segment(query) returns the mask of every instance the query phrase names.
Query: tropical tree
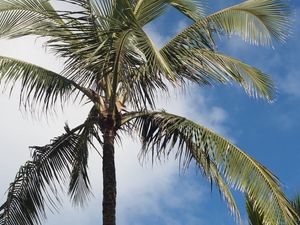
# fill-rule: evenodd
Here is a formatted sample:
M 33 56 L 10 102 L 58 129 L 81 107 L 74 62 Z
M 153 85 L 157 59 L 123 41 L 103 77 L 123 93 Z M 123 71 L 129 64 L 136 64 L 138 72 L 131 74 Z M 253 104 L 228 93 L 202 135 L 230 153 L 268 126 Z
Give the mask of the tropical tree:
M 265 225 L 269 224 L 267 220 L 265 220 L 264 214 L 260 211 L 259 207 L 255 204 L 255 200 L 250 198 L 248 197 L 250 196 L 246 196 L 246 208 L 248 216 L 249 225 Z M 300 217 L 300 196 L 298 193 L 290 202 L 296 213 L 297 213 L 298 217 Z M 286 224 L 285 221 L 282 221 L 281 224 L 284 225 Z M 298 220 L 298 225 L 300 224 L 300 220 Z
M 45 216 L 46 206 L 56 207 L 57 189 L 62 180 L 69 182 L 68 192 L 73 203 L 82 205 L 90 194 L 90 183 L 87 169 L 89 152 L 98 142 L 101 148 L 103 171 L 103 225 L 115 225 L 116 204 L 115 149 L 115 141 L 122 132 L 139 135 L 142 143 L 141 155 L 160 159 L 174 153 L 184 169 L 194 162 L 209 181 L 216 184 L 226 200 L 231 211 L 240 219 L 239 211 L 230 190 L 233 187 L 245 193 L 255 200 L 269 224 L 278 224 L 280 220 L 290 224 L 296 224 L 296 214 L 280 188 L 279 180 L 265 167 L 230 142 L 209 129 L 188 119 L 162 111 L 155 110 L 155 99 L 158 94 L 167 92 L 170 86 L 182 88 L 194 83 L 201 85 L 235 82 L 242 86 L 249 95 L 264 98 L 270 101 L 274 98 L 274 84 L 268 75 L 234 58 L 225 55 L 217 51 L 214 39 L 215 35 L 239 35 L 245 40 L 255 44 L 271 45 L 273 39 L 285 41 L 289 27 L 289 9 L 284 0 L 250 0 L 206 16 L 204 1 L 184 0 L 59 0 L 67 5 L 69 10 L 54 8 L 51 0 L 0 0 L 0 37 L 5 38 L 16 38 L 31 35 L 43 38 L 46 48 L 65 60 L 64 67 L 60 74 L 26 62 L 2 56 L 0 58 L 0 79 L 6 91 L 20 85 L 20 104 L 34 112 L 49 113 L 58 104 L 64 106 L 66 102 L 78 100 L 91 106 L 90 112 L 83 123 L 74 128 L 65 125 L 65 133 L 53 139 L 49 145 L 31 147 L 33 151 L 33 158 L 21 167 L 14 180 L 9 186 L 7 199 L 0 208 L 0 225 L 18 225 L 41 224 Z M 169 7 L 173 7 L 190 19 L 191 25 L 179 33 L 159 50 L 142 28 L 165 12 Z

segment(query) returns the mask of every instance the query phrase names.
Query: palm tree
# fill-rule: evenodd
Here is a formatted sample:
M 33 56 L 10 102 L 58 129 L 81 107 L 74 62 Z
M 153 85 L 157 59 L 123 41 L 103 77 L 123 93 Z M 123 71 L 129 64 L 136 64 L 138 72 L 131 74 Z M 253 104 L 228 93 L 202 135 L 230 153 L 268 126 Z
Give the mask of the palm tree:
M 267 220 L 266 221 L 263 213 L 255 203 L 255 200 L 250 198 L 249 196 L 246 196 L 246 208 L 248 216 L 249 225 L 265 225 L 269 224 Z M 298 193 L 290 202 L 296 213 L 297 213 L 298 217 L 300 217 L 300 196 Z M 280 224 L 284 225 L 287 224 L 283 220 Z M 300 224 L 300 220 L 298 220 L 298 225 Z
M 17 84 L 21 86 L 20 95 L 20 103 L 34 112 L 50 113 L 58 103 L 64 106 L 66 102 L 79 100 L 91 106 L 90 112 L 83 123 L 74 128 L 65 125 L 65 133 L 53 139 L 50 144 L 43 146 L 33 146 L 33 158 L 21 167 L 14 180 L 9 186 L 7 199 L 0 208 L 0 225 L 18 225 L 40 224 L 45 217 L 45 206 L 56 207 L 58 198 L 57 189 L 63 181 L 69 181 L 68 192 L 73 203 L 81 205 L 85 202 L 90 193 L 89 177 L 87 172 L 89 151 L 99 143 L 102 149 L 103 167 L 103 225 L 115 225 L 116 185 L 114 155 L 115 141 L 122 132 L 138 134 L 142 143 L 141 155 L 161 159 L 171 154 L 175 154 L 184 169 L 195 162 L 208 180 L 216 184 L 226 200 L 231 211 L 240 219 L 239 211 L 230 190 L 233 187 L 248 194 L 257 204 L 271 225 L 283 220 L 288 224 L 296 224 L 296 214 L 280 188 L 279 180 L 262 165 L 230 142 L 209 129 L 185 118 L 162 111 L 155 110 L 155 97 L 160 93 L 166 93 L 169 86 L 186 87 L 192 83 L 207 85 L 218 83 L 236 82 L 244 88 L 249 95 L 264 98 L 270 101 L 274 98 L 274 86 L 270 77 L 259 70 L 217 51 L 214 39 L 215 35 L 239 35 L 245 40 L 255 44 L 270 45 L 273 39 L 285 41 L 289 27 L 289 8 L 283 0 L 250 0 L 206 16 L 203 1 L 188 0 L 59 0 L 74 10 L 61 10 L 53 8 L 51 0 L 0 0 L 0 37 L 5 38 L 15 38 L 30 35 L 43 38 L 46 48 L 65 60 L 63 72 L 56 73 L 32 64 L 6 57 L 0 56 L 0 79 L 6 89 L 13 89 Z M 142 28 L 164 13 L 168 7 L 174 7 L 191 20 L 192 24 L 178 34 L 163 47 L 159 51 Z

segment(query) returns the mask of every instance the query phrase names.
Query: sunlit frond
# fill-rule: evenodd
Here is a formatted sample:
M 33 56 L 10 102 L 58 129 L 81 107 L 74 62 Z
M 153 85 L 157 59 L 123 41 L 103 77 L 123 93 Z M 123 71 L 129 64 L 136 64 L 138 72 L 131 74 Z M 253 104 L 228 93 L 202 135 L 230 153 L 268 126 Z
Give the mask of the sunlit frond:
M 245 40 L 255 44 L 267 45 L 271 45 L 273 38 L 280 41 L 284 41 L 289 34 L 290 26 L 290 10 L 286 2 L 282 0 L 249 0 L 242 3 L 222 10 L 197 21 L 184 30 L 166 45 L 167 48 L 175 44 L 174 40 L 179 40 L 184 41 L 184 39 L 192 39 L 196 41 L 195 34 L 195 30 L 207 30 L 214 31 L 220 34 L 224 34 L 231 35 L 236 34 L 241 36 Z M 197 42 L 200 42 L 199 37 Z
M 197 59 L 194 62 L 191 58 L 190 60 L 186 58 L 182 61 L 187 61 L 188 65 L 191 61 L 191 67 L 202 69 L 208 76 L 208 80 L 213 77 L 215 77 L 211 80 L 218 80 L 225 83 L 228 81 L 233 81 L 242 86 L 248 95 L 256 97 L 261 97 L 266 99 L 270 101 L 274 99 L 275 91 L 275 86 L 270 76 L 255 68 L 236 59 L 222 54 L 214 51 L 200 49 L 200 50 L 191 51 Z
M 164 79 L 172 82 L 176 79 L 173 75 L 173 73 L 166 60 L 160 53 L 152 41 L 137 22 L 131 10 L 129 10 L 130 6 L 123 3 L 126 5 L 121 5 L 121 10 L 116 7 L 115 12 L 118 17 L 122 18 L 123 24 L 115 24 L 115 28 L 117 28 L 112 35 L 112 37 L 107 36 L 107 39 L 99 47 L 98 51 L 91 56 L 98 59 L 89 61 L 95 63 L 95 67 L 99 72 L 99 65 L 102 71 L 101 65 L 105 65 L 105 67 L 110 68 L 106 73 L 102 73 L 102 78 L 111 79 L 112 97 L 110 101 L 112 107 L 114 105 L 116 92 L 122 95 L 126 95 L 126 101 L 135 107 L 139 108 L 143 108 L 149 105 L 153 108 L 153 96 L 156 89 L 165 90 L 166 87 Z M 101 57 L 101 52 L 108 54 L 103 57 Z M 100 77 L 98 71 L 98 77 Z M 104 82 L 108 85 L 106 81 Z
M 272 40 L 273 38 L 280 41 L 285 41 L 290 33 L 291 26 L 290 25 L 290 9 L 286 1 L 282 0 L 249 0 L 242 3 L 220 11 L 209 16 L 205 19 L 205 23 L 209 24 L 215 31 L 231 35 L 236 34 L 241 36 L 245 40 L 251 42 L 249 43 L 264 45 L 272 45 Z
M 172 83 L 177 81 L 176 80 L 175 74 L 168 63 L 167 59 L 162 55 L 160 53 L 152 41 L 144 31 L 138 25 L 131 31 L 132 35 L 129 37 L 128 42 L 124 49 L 124 54 L 122 55 L 119 82 L 120 87 L 119 92 L 126 95 L 127 101 L 136 108 L 143 108 L 148 106 L 154 107 L 154 97 L 158 90 L 163 91 L 167 90 L 166 82 L 168 81 Z
M 138 0 L 134 6 L 134 14 L 137 20 L 141 26 L 143 26 L 157 18 L 164 13 L 169 6 L 172 6 L 191 19 L 195 21 L 205 16 L 207 7 L 206 1 L 189 0 Z
M 263 225 L 263 216 L 259 214 L 258 210 L 255 208 L 254 203 L 246 194 L 246 208 L 248 216 L 248 219 L 249 225 Z
M 254 0 L 250 0 L 245 2 L 220 11 L 197 21 L 185 29 L 171 40 L 160 50 L 161 54 L 165 56 L 178 74 L 184 78 L 200 84 L 210 84 L 214 81 L 225 83 L 232 80 L 243 86 L 247 93 L 253 96 L 262 97 L 271 100 L 274 98 L 274 85 L 270 78 L 264 73 L 237 60 L 219 53 L 215 52 L 214 41 L 211 34 L 215 31 L 220 33 L 224 32 L 227 34 L 239 34 L 251 42 L 261 44 L 270 44 L 273 38 L 277 39 L 281 41 L 286 38 L 289 27 L 289 9 L 283 1 L 277 0 L 266 0 L 260 1 Z
M 176 145 L 177 150 L 176 155 L 183 162 L 189 161 L 194 158 L 190 146 L 195 145 L 199 154 L 205 150 L 220 172 L 225 179 L 228 185 L 248 194 L 249 198 L 254 201 L 255 207 L 258 207 L 265 216 L 265 220 L 270 224 L 277 224 L 283 221 L 287 224 L 297 224 L 296 213 L 280 188 L 278 179 L 267 169 L 244 152 L 228 141 L 205 127 L 184 118 L 163 112 L 149 112 L 136 118 L 136 125 L 143 143 L 142 154 L 146 155 L 150 154 L 154 159 L 168 156 Z
M 248 218 L 248 221 L 250 225 L 266 225 L 270 224 L 268 220 L 266 220 L 264 214 L 257 205 L 256 207 L 255 205 L 255 201 L 251 200 L 246 194 L 246 206 Z M 298 216 L 297 221 L 298 221 L 297 224 L 298 225 L 300 224 L 300 218 L 299 220 L 300 212 L 300 198 L 298 193 L 297 195 L 295 195 L 293 199 L 290 200 L 290 202 L 293 208 Z M 281 221 L 277 224 L 281 225 L 285 225 L 286 224 L 285 221 Z
M 4 89 L 8 89 L 12 91 L 16 85 L 20 85 L 21 89 L 20 94 L 20 103 L 24 104 L 25 107 L 29 106 L 35 108 L 39 105 L 46 111 L 56 103 L 57 103 L 59 99 L 62 104 L 69 100 L 70 95 L 74 92 L 79 91 L 80 87 L 76 83 L 71 80 L 64 77 L 56 73 L 32 64 L 28 63 L 18 60 L 6 57 L 0 56 L 0 81 L 3 85 Z
M 184 14 L 193 20 L 196 21 L 206 16 L 207 6 L 207 1 L 205 0 L 200 1 L 196 0 L 170 0 L 170 4 Z
M 45 34 L 50 27 L 61 23 L 62 21 L 57 15 L 53 8 L 49 2 L 44 0 L 23 0 L 25 1 L 17 0 L 2 0 L 0 3 L 0 38 L 11 38 L 33 34 L 38 34 L 41 28 Z
M 291 201 L 291 203 L 293 207 L 297 213 L 300 218 L 300 198 L 299 192 L 298 194 L 294 196 L 294 197 Z M 300 224 L 300 219 L 299 220 L 298 224 Z
M 168 4 L 169 0 L 139 0 L 135 6 L 134 10 L 134 14 L 138 23 L 142 26 L 150 22 L 164 13 Z
M 235 216 L 237 220 L 241 223 L 241 216 L 237 205 L 234 198 L 228 185 L 220 173 L 217 167 L 214 162 L 210 159 L 208 152 L 204 149 L 203 148 L 200 152 L 194 144 L 192 144 L 186 149 L 191 152 L 190 159 L 191 160 L 195 160 L 200 169 L 209 180 L 211 182 L 215 184 L 218 188 L 224 199 L 227 203 L 228 207 L 230 210 Z
M 212 85 L 218 83 L 225 83 L 223 84 L 234 82 L 243 87 L 247 94 L 251 96 L 264 98 L 270 101 L 274 100 L 275 90 L 274 83 L 270 77 L 259 70 L 236 59 L 211 50 L 199 48 L 193 48 L 195 49 L 190 49 L 183 52 L 178 49 L 173 49 L 172 53 L 169 51 L 165 52 L 166 55 L 172 54 L 176 57 L 168 57 L 170 64 L 175 67 L 174 71 L 175 71 L 179 74 L 177 75 L 198 83 L 201 85 L 206 84 Z

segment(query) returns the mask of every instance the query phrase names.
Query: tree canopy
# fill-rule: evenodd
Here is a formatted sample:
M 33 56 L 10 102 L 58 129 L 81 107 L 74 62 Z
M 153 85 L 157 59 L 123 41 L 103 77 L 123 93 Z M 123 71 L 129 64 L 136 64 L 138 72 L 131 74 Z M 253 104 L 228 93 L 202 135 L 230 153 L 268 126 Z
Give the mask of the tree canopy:
M 63 72 L 56 73 L 36 65 L 0 55 L 0 80 L 6 89 L 13 90 L 17 83 L 21 85 L 20 98 L 21 104 L 32 110 L 47 113 L 59 104 L 78 99 L 92 107 L 84 123 L 74 128 L 65 127 L 65 133 L 55 138 L 47 146 L 33 146 L 33 159 L 20 168 L 8 191 L 8 198 L 0 208 L 0 225 L 21 224 L 40 224 L 45 216 L 46 204 L 55 208 L 57 199 L 57 187 L 63 179 L 68 181 L 68 193 L 73 202 L 80 205 L 86 200 L 90 190 L 89 176 L 87 172 L 89 151 L 93 148 L 95 142 L 99 143 L 103 151 L 103 176 L 104 180 L 103 225 L 115 224 L 116 185 L 114 167 L 114 142 L 120 132 L 134 133 L 140 137 L 142 145 L 141 154 L 160 159 L 174 151 L 183 168 L 187 168 L 191 163 L 195 163 L 209 181 L 217 185 L 228 204 L 229 208 L 241 222 L 240 214 L 230 189 L 233 188 L 245 192 L 260 210 L 268 224 L 296 224 L 297 218 L 295 211 L 281 190 L 279 180 L 268 169 L 230 142 L 209 129 L 183 117 L 156 110 L 156 97 L 163 92 L 168 92 L 168 86 L 181 88 L 195 83 L 201 85 L 223 84 L 234 82 L 238 84 L 251 96 L 264 98 L 269 101 L 274 100 L 275 86 L 270 76 L 247 64 L 217 51 L 215 40 L 215 35 L 239 35 L 245 40 L 258 45 L 272 45 L 273 40 L 284 41 L 290 28 L 289 7 L 283 0 L 249 0 L 206 16 L 206 5 L 204 1 L 184 0 L 63 0 L 72 10 L 57 9 L 52 6 L 53 0 L 1 0 L 0 5 L 0 38 L 16 38 L 31 35 L 44 38 L 46 48 L 65 61 Z M 191 20 L 192 24 L 180 32 L 159 50 L 144 30 L 144 26 L 163 14 L 169 7 L 173 7 Z

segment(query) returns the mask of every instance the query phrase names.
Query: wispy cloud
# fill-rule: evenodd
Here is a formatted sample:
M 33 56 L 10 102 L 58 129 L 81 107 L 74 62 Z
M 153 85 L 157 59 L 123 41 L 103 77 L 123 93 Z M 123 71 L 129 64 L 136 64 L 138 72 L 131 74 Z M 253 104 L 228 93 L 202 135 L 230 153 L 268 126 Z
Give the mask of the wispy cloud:
M 151 39 L 156 45 L 158 49 L 159 49 L 165 45 L 168 41 L 171 38 L 167 36 L 162 34 L 157 28 L 158 27 L 152 26 L 154 25 L 149 25 L 144 28 L 146 33 L 148 34 Z
M 292 71 L 288 74 L 285 77 L 282 81 L 280 85 L 282 90 L 283 91 L 288 94 L 295 97 L 299 98 L 300 96 L 300 71 L 299 73 L 300 68 L 299 66 L 299 70 L 297 69 L 296 71 Z

